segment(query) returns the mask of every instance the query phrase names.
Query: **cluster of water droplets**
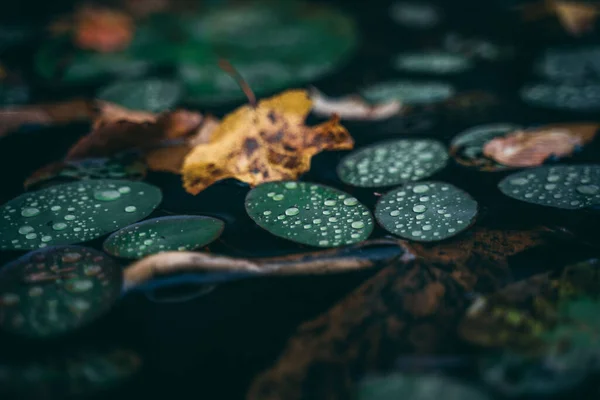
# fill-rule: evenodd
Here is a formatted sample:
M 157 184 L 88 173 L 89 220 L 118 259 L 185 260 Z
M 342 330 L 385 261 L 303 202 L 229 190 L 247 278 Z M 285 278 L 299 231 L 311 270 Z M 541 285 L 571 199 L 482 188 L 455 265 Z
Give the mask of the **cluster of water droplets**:
M 354 152 L 342 160 L 338 168 L 338 175 L 343 182 L 357 187 L 378 187 L 395 185 L 427 178 L 446 165 L 448 157 L 446 150 L 441 142 L 430 140 L 418 140 L 402 139 L 393 141 L 379 143 Z
M 373 223 L 371 215 L 367 208 L 355 198 L 335 189 L 319 185 L 301 182 L 266 183 L 251 191 L 246 202 L 246 207 L 250 216 L 255 220 L 257 224 L 275 235 L 305 244 L 323 247 L 333 247 L 355 243 L 365 240 L 370 234 L 373 228 Z
M 133 190 L 130 181 L 89 181 L 61 185 L 22 195 L 8 203 L 0 209 L 0 249 L 29 249 L 42 248 L 49 245 L 74 243 L 90 240 L 105 233 L 119 228 L 123 224 L 134 222 L 148 214 L 160 202 L 160 192 L 151 186 L 135 182 L 135 188 L 152 188 L 154 201 L 149 211 L 146 205 L 140 213 L 135 203 L 146 202 L 144 190 Z
M 539 106 L 553 108 L 577 110 L 595 110 L 600 108 L 600 84 L 593 83 L 589 84 L 555 83 L 546 82 L 526 85 L 521 91 L 521 97 L 527 102 Z
M 477 202 L 466 193 L 450 184 L 434 182 L 426 182 L 417 184 L 411 184 L 392 191 L 382 196 L 376 207 L 375 215 L 380 224 L 388 231 L 404 238 L 421 241 L 430 241 L 441 240 L 455 235 L 469 226 L 477 213 Z
M 563 165 L 550 167 L 541 167 L 513 174 L 503 180 L 499 184 L 500 190 L 506 195 L 516 199 L 532 203 L 566 209 L 578 209 L 600 204 L 600 166 L 592 165 L 586 165 L 568 166 Z
M 404 53 L 397 56 L 394 62 L 395 69 L 414 72 L 424 72 L 438 74 L 449 74 L 462 72 L 473 67 L 471 59 L 464 55 L 438 51 L 439 52 L 411 53 Z

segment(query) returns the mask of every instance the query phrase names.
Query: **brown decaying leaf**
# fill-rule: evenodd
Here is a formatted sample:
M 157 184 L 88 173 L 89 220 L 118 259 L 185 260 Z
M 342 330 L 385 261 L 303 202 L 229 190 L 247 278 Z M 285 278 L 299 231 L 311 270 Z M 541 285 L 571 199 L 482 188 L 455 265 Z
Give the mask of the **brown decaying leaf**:
M 598 4 L 591 4 L 587 2 L 552 0 L 545 0 L 535 3 L 519 6 L 524 20 L 536 20 L 555 14 L 564 29 L 572 36 L 579 36 L 592 30 L 600 12 Z
M 575 148 L 591 141 L 595 136 L 600 124 L 582 123 L 580 124 L 561 124 L 544 126 L 532 130 L 511 132 L 505 136 L 496 138 L 487 143 L 483 149 L 484 155 L 503 165 L 515 167 L 530 167 L 540 165 L 552 155 L 559 157 L 571 155 Z
M 313 103 L 312 112 L 318 115 L 330 117 L 337 114 L 343 120 L 382 120 L 392 117 L 401 113 L 403 109 L 402 104 L 397 100 L 374 104 L 369 104 L 361 97 L 357 95 L 352 95 L 339 98 L 331 98 L 326 96 L 317 89 L 313 87 L 310 91 L 310 97 Z
M 132 18 L 128 15 L 121 11 L 102 7 L 86 5 L 77 10 L 74 16 L 73 31 L 73 40 L 75 45 L 81 49 L 90 50 L 106 53 L 118 51 L 126 49 L 129 45 L 133 37 L 135 26 Z
M 375 267 L 381 265 L 381 261 L 377 261 L 352 255 L 352 251 L 366 249 L 372 246 L 390 246 L 397 247 L 401 260 L 409 261 L 412 257 L 402 242 L 394 239 L 378 239 L 363 242 L 359 244 L 343 248 L 324 250 L 311 253 L 294 254 L 289 256 L 258 259 L 235 258 L 198 252 L 166 252 L 150 256 L 136 262 L 127 267 L 124 273 L 124 284 L 126 288 L 132 288 L 150 280 L 165 275 L 186 272 L 237 272 L 278 275 L 315 274 L 336 273 Z
M 336 117 L 325 123 L 312 127 L 303 124 L 312 106 L 312 102 L 305 90 L 291 90 L 271 98 L 263 100 L 256 106 L 248 105 L 239 108 L 224 118 L 222 122 L 213 134 L 209 143 L 196 146 L 186 158 L 182 169 L 185 189 L 190 193 L 197 194 L 220 179 L 235 178 L 254 186 L 265 182 L 281 180 L 293 180 L 303 173 L 309 170 L 312 156 L 324 150 L 347 150 L 353 148 L 354 143 L 352 138 Z
M 495 290 L 502 286 L 510 274 L 507 258 L 526 249 L 540 245 L 545 242 L 544 228 L 525 231 L 504 231 L 479 228 L 462 237 L 440 245 L 432 245 L 411 243 L 406 245 L 409 252 L 418 257 L 408 265 L 393 262 L 327 312 L 311 322 L 303 324 L 289 341 L 282 355 L 273 366 L 254 381 L 247 398 L 252 400 L 349 399 L 353 380 L 362 373 L 389 366 L 398 355 L 407 353 L 428 354 L 438 351 L 452 351 L 456 343 L 456 327 L 467 306 L 466 292 Z
M 70 148 L 65 160 L 74 160 L 101 157 L 109 157 L 123 151 L 134 149 L 147 149 L 157 145 L 162 141 L 180 138 L 196 130 L 202 121 L 202 117 L 199 113 L 183 110 L 176 110 L 155 115 L 147 112 L 128 110 L 110 103 L 98 102 L 98 113 L 95 119 L 92 132 L 82 138 Z
M 199 128 L 193 133 L 186 138 L 184 143 L 177 144 L 170 146 L 157 148 L 150 150 L 146 153 L 146 163 L 151 170 L 158 171 L 162 171 L 180 174 L 185 158 L 194 147 L 201 144 L 208 143 L 213 133 L 219 125 L 219 120 L 212 116 L 208 115 L 203 120 Z
M 17 107 L 11 107 L 0 109 L 0 137 L 16 130 L 20 127 L 27 124 L 49 125 L 54 124 L 60 124 L 79 121 L 88 121 L 94 113 L 94 107 L 91 101 L 76 99 L 68 101 L 56 103 Z

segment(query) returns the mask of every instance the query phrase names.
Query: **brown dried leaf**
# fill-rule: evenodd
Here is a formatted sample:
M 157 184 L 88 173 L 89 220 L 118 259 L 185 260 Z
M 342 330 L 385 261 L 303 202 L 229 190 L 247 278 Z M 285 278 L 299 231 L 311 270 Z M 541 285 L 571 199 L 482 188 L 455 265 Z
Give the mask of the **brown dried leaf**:
M 93 129 L 91 133 L 81 138 L 69 151 L 66 157 L 67 160 L 102 157 L 108 157 L 127 150 L 136 149 L 146 149 L 157 145 L 163 141 L 182 137 L 196 130 L 202 120 L 202 116 L 198 113 L 184 110 L 177 110 L 156 115 L 147 112 L 128 110 L 110 103 L 99 102 L 99 111 L 93 125 Z
M 199 145 L 186 157 L 183 168 L 184 187 L 189 193 L 196 194 L 221 179 L 234 178 L 254 186 L 264 182 L 295 179 L 309 169 L 312 156 L 324 150 L 347 150 L 353 147 L 353 139 L 336 118 L 314 127 L 304 125 L 305 120 L 313 104 L 305 90 L 290 90 L 272 98 L 263 100 L 255 107 L 248 105 L 239 108 L 225 118 L 213 134 L 210 143 Z
M 105 53 L 118 51 L 126 49 L 129 45 L 133 37 L 135 26 L 132 18 L 124 12 L 107 8 L 94 6 L 84 6 L 79 9 L 74 16 L 73 39 L 76 46 L 82 49 L 91 50 Z
M 513 132 L 503 137 L 496 138 L 487 143 L 483 149 L 484 155 L 506 166 L 519 167 L 530 167 L 540 165 L 552 155 L 559 157 L 571 155 L 575 148 L 590 142 L 595 136 L 600 124 L 561 124 L 545 126 L 531 130 Z
M 313 103 L 312 112 L 318 115 L 330 117 L 337 114 L 342 120 L 346 119 L 351 120 L 379 120 L 386 119 L 398 114 L 404 109 L 400 102 L 395 100 L 376 104 L 369 104 L 362 97 L 355 95 L 347 96 L 339 98 L 333 98 L 327 97 L 316 88 L 312 88 L 310 92 L 310 96 Z
M 564 29 L 570 34 L 574 36 L 579 36 L 584 33 L 591 31 L 600 11 L 598 5 L 585 2 L 557 0 L 546 0 L 535 3 L 529 4 L 520 7 L 522 14 L 523 20 L 536 20 L 550 16 L 555 15 Z

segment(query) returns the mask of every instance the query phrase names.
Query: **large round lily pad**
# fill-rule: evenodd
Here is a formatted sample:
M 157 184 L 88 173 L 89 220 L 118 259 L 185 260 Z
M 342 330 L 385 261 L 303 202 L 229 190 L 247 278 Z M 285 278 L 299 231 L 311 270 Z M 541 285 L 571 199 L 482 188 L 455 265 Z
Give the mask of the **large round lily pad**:
M 469 194 L 448 183 L 436 182 L 421 182 L 410 184 L 387 193 L 380 198 L 376 206 L 375 215 L 380 225 L 389 232 L 404 238 L 417 241 L 433 241 L 442 240 L 454 236 L 469 227 L 477 215 L 478 209 L 478 204 Z
M 540 205 L 572 210 L 590 207 L 600 203 L 600 165 L 561 165 L 557 166 L 545 166 L 516 173 L 505 178 L 497 185 L 503 194 L 521 201 Z
M 128 81 L 123 81 L 114 83 L 106 87 L 99 92 L 97 97 L 102 100 L 117 104 L 130 109 L 147 111 L 156 113 L 164 111 L 173 107 L 181 98 L 183 94 L 182 86 L 178 82 L 158 79 L 146 79 L 148 80 Z
M 0 362 L 0 394 L 15 398 L 58 400 L 69 398 L 93 395 L 123 383 L 137 373 L 142 365 L 142 360 L 133 350 L 117 348 L 96 349 L 88 348 L 77 348 L 73 350 L 63 349 L 52 351 L 48 354 L 35 353 L 35 358 L 21 356 L 18 360 L 4 360 Z
M 425 52 L 421 53 L 402 53 L 395 57 L 394 64 L 395 68 L 402 71 L 435 74 L 451 74 L 463 72 L 473 67 L 473 61 L 468 57 L 459 53 L 439 52 Z
M 521 129 L 522 127 L 509 123 L 499 123 L 495 124 L 490 124 L 474 127 L 460 133 L 451 141 L 450 148 L 450 153 L 455 160 L 460 164 L 465 166 L 474 167 L 480 170 L 491 171 L 510 169 L 509 167 L 502 165 L 487 157 L 483 153 L 483 148 L 489 141 L 497 137 L 504 136 L 509 133 Z
M 104 243 L 104 250 L 112 255 L 127 258 L 141 258 L 153 254 L 165 251 L 181 251 L 192 250 L 206 245 L 217 239 L 223 231 L 224 224 L 221 220 L 204 216 L 170 216 L 151 219 L 129 226 L 118 231 L 109 236 Z
M 401 101 L 403 104 L 420 105 L 438 103 L 446 100 L 452 97 L 456 92 L 453 86 L 445 82 L 423 81 L 390 81 L 380 83 L 367 87 L 361 91 L 361 95 L 368 101 L 374 103 L 395 100 Z
M 490 400 L 491 398 L 478 389 L 442 376 L 431 374 L 404 374 L 396 373 L 386 376 L 368 377 L 362 381 L 358 387 L 356 398 L 358 400 L 397 400 L 401 399 L 436 400 L 442 399 L 453 400 Z
M 543 82 L 525 85 L 521 91 L 521 96 L 525 102 L 529 103 L 536 106 L 548 108 L 587 112 L 594 111 L 600 109 L 600 84 L 588 84 L 558 83 Z
M 357 199 L 339 190 L 325 186 L 311 183 L 287 181 L 289 182 L 272 182 L 259 185 L 248 193 L 245 204 L 249 216 L 261 227 L 274 235 L 303 244 L 320 247 L 333 247 L 352 244 L 365 240 L 371 233 L 374 225 L 371 214 L 365 206 L 359 203 Z
M 52 245 L 80 243 L 91 240 L 145 218 L 158 206 L 162 198 L 161 191 L 156 187 L 145 183 L 121 180 L 90 180 L 58 185 L 22 195 L 0 207 L 0 249 L 20 250 L 41 248 Z
M 439 141 L 427 139 L 402 139 L 382 142 L 356 151 L 345 157 L 338 165 L 337 172 L 340 179 L 347 184 L 359 187 L 381 187 L 397 185 L 426 178 L 434 174 L 446 165 L 448 158 L 447 152 L 443 144 Z
M 107 312 L 120 296 L 122 284 L 122 269 L 107 256 L 97 250 L 76 246 L 57 246 L 31 252 L 0 269 L 0 325 L 4 330 L 30 337 L 46 337 L 59 335 L 78 328 L 91 322 Z

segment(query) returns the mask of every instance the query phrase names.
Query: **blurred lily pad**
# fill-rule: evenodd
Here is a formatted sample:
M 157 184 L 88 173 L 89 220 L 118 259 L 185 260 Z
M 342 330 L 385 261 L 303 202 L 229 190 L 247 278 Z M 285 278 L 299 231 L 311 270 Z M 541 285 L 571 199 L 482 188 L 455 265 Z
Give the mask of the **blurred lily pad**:
M 409 184 L 387 193 L 380 198 L 376 206 L 375 216 L 380 225 L 389 232 L 407 239 L 419 241 L 436 241 L 446 239 L 456 235 L 470 226 L 477 215 L 478 204 L 469 194 L 448 183 L 434 182 L 418 182 L 420 183 Z
M 464 55 L 446 52 L 432 52 L 414 53 L 403 53 L 396 56 L 394 60 L 394 67 L 399 70 L 409 72 L 426 73 L 443 75 L 460 73 L 465 71 L 471 69 L 474 65 L 471 59 Z
M 334 247 L 356 243 L 367 239 L 373 230 L 373 219 L 368 209 L 355 198 L 339 190 L 329 187 L 312 183 L 287 181 L 289 182 L 271 182 L 260 185 L 249 192 L 246 198 L 246 210 L 251 218 L 260 226 L 274 235 L 299 243 L 319 247 Z
M 427 2 L 401 1 L 396 1 L 390 8 L 390 17 L 398 24 L 408 28 L 427 29 L 431 28 L 439 24 L 442 17 L 441 10 L 437 8 L 434 4 Z
M 400 139 L 382 142 L 354 151 L 340 161 L 337 170 L 339 178 L 346 184 L 359 187 L 381 187 L 397 185 L 427 178 L 445 167 L 448 159 L 447 151 L 442 143 L 432 139 Z
M 600 204 L 600 165 L 559 165 L 557 166 L 544 166 L 515 173 L 505 178 L 498 184 L 498 188 L 505 195 L 521 201 L 546 206 L 571 210 L 585 208 Z
M 404 80 L 400 81 L 391 81 L 375 84 L 363 89 L 361 93 L 367 101 L 375 103 L 396 100 L 400 101 L 402 104 L 415 105 L 421 105 L 438 103 L 448 99 L 455 95 L 456 91 L 453 86 L 445 82 L 425 81 L 411 81 Z
M 540 82 L 525 85 L 520 92 L 521 96 L 524 101 L 533 105 L 546 108 L 561 109 L 572 111 L 592 112 L 600 109 L 600 84 L 593 83 L 585 84 Z
M 97 97 L 102 100 L 117 104 L 123 107 L 134 110 L 141 110 L 156 113 L 168 110 L 177 104 L 183 95 L 183 91 L 181 86 L 178 82 L 174 81 L 154 79 L 146 79 L 148 80 L 126 81 L 116 82 L 104 88 L 98 93 Z
M 563 48 L 553 48 L 546 50 L 542 57 L 535 62 L 534 70 L 543 77 L 552 80 L 560 82 L 581 82 L 595 80 L 600 72 L 600 47 L 593 46 L 587 47 Z
M 53 245 L 78 243 L 91 240 L 140 220 L 150 214 L 161 202 L 162 196 L 160 189 L 145 183 L 122 180 L 89 180 L 63 184 L 23 194 L 0 207 L 0 249 L 10 249 L 17 250 L 34 249 Z
M 106 252 L 117 257 L 132 258 L 141 258 L 153 254 L 165 251 L 187 251 L 208 245 L 220 236 L 225 225 L 221 220 L 204 216 L 170 216 L 147 220 L 124 228 L 110 235 L 103 244 Z

